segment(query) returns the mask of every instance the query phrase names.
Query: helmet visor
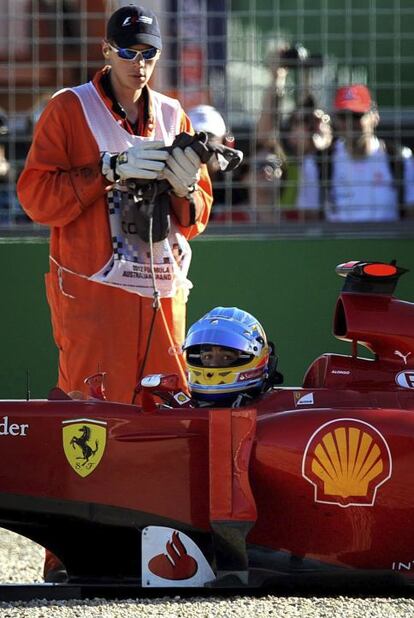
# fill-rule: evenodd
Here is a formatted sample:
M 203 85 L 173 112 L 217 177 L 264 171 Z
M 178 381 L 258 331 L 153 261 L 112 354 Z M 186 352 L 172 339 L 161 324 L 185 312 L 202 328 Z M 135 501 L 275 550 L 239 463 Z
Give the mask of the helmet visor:
M 247 333 L 246 336 L 239 332 L 231 331 L 218 325 L 213 328 L 206 328 L 190 330 L 184 343 L 183 349 L 185 350 L 193 346 L 200 346 L 206 344 L 220 346 L 241 351 L 255 356 L 259 356 L 264 342 L 254 341 L 252 343 L 250 333 Z
M 241 366 L 251 361 L 255 357 L 252 355 L 235 349 L 222 346 L 218 346 L 207 344 L 192 346 L 186 349 L 186 358 L 189 365 L 210 368 L 221 368 Z

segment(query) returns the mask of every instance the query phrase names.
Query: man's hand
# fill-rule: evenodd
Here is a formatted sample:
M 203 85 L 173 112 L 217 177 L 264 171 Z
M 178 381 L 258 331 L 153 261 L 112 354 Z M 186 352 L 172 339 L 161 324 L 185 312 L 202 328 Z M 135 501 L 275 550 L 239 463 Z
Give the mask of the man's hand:
M 160 178 L 166 179 L 172 187 L 173 193 L 179 197 L 187 197 L 193 191 L 200 176 L 201 159 L 194 151 L 191 147 L 187 147 L 183 150 L 177 146 L 168 157 L 165 167 L 161 173 Z
M 159 175 L 165 167 L 165 163 L 169 155 L 167 151 L 162 149 L 166 147 L 163 141 L 151 141 L 143 140 L 120 154 L 116 154 L 104 152 L 101 159 L 101 170 L 103 175 L 111 182 L 116 182 L 117 180 L 138 179 L 149 181 L 159 177 Z

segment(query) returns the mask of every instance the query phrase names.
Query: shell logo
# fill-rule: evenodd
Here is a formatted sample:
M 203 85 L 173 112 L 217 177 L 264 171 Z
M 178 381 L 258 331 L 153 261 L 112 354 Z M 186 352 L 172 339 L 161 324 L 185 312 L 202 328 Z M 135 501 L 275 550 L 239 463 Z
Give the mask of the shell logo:
M 390 450 L 386 441 L 379 431 L 369 424 L 360 420 L 343 418 L 326 423 L 316 430 L 309 440 L 304 453 L 302 464 L 302 476 L 314 486 L 314 496 L 315 502 L 338 505 L 345 508 L 349 506 L 372 506 L 375 501 L 378 488 L 390 478 L 392 473 L 392 462 Z

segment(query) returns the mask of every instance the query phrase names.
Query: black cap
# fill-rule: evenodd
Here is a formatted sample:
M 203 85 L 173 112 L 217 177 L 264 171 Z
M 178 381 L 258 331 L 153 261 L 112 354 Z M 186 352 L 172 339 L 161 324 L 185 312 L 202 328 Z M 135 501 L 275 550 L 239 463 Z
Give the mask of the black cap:
M 156 15 L 150 9 L 136 5 L 130 5 L 121 8 L 114 12 L 107 23 L 107 41 L 114 42 L 118 47 L 127 48 L 137 44 L 146 44 L 161 50 L 162 46 L 161 35 Z

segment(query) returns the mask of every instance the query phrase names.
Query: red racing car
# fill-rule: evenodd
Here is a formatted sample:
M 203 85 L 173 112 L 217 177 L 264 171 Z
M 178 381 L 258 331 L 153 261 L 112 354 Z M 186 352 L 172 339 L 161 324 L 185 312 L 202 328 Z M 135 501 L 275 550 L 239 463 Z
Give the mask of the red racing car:
M 195 408 L 186 394 L 175 390 L 175 376 L 149 376 L 142 381 L 143 406 L 120 404 L 104 400 L 100 375 L 90 378 L 91 398 L 76 401 L 54 388 L 48 400 L 0 401 L 0 526 L 30 538 L 55 553 L 67 568 L 68 583 L 51 585 L 79 597 L 95 588 L 112 590 L 112 595 L 156 587 L 253 588 L 282 585 L 289 582 L 358 579 L 412 583 L 414 570 L 414 304 L 392 296 L 399 277 L 407 271 L 394 263 L 350 262 L 336 268 L 345 278 L 334 312 L 333 331 L 337 338 L 351 342 L 351 355 L 324 354 L 311 364 L 299 388 L 274 388 L 248 408 Z M 357 357 L 357 343 L 374 353 L 371 359 Z

